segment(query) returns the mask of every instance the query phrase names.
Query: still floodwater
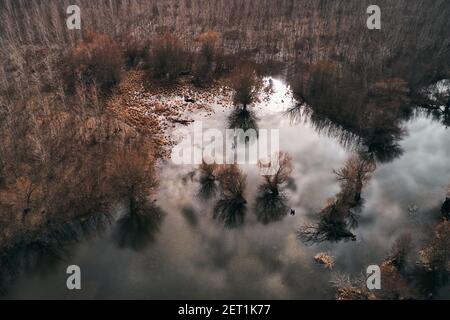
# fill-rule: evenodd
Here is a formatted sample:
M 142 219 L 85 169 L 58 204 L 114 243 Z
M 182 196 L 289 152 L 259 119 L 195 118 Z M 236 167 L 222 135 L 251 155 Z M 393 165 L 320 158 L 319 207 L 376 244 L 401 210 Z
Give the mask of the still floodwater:
M 406 231 L 420 239 L 424 229 L 431 228 L 432 213 L 438 211 L 445 196 L 450 177 L 450 133 L 440 124 L 420 116 L 404 124 L 407 134 L 401 143 L 404 155 L 389 163 L 379 164 L 373 177 L 363 192 L 365 203 L 358 226 L 354 231 L 358 241 L 352 242 L 328 243 L 306 246 L 297 239 L 296 232 L 303 223 L 311 219 L 340 189 L 332 170 L 341 168 L 352 152 L 342 147 L 334 138 L 318 134 L 308 122 L 293 124 L 283 113 L 293 102 L 282 82 L 274 80 L 274 92 L 268 100 L 258 104 L 256 110 L 259 128 L 280 128 L 281 150 L 289 153 L 293 159 L 292 180 L 287 191 L 289 208 L 295 209 L 296 215 L 288 215 L 281 221 L 266 225 L 259 223 L 253 211 L 258 186 L 264 181 L 255 167 L 245 168 L 247 183 L 245 196 L 248 208 L 243 227 L 235 229 L 227 229 L 213 219 L 214 201 L 200 200 L 197 195 L 199 188 L 198 175 L 191 174 L 196 167 L 162 164 L 161 184 L 156 204 L 165 212 L 160 228 L 154 228 L 153 241 L 138 251 L 119 247 L 114 239 L 115 224 L 105 233 L 68 248 L 69 258 L 48 272 L 21 275 L 11 288 L 7 298 L 85 298 L 216 299 L 334 299 L 334 293 L 329 282 L 334 272 L 341 272 L 356 276 L 364 274 L 368 265 L 380 263 L 386 256 L 395 240 Z M 82 272 L 82 291 L 70 292 L 66 289 L 66 267 L 71 264 L 80 265 Z M 226 128 L 228 115 L 232 109 L 218 109 L 213 117 L 203 118 L 205 128 Z M 332 272 L 314 263 L 314 256 L 320 252 L 326 252 L 335 257 L 336 264 Z M 442 294 L 449 299 L 450 294 L 446 291 Z

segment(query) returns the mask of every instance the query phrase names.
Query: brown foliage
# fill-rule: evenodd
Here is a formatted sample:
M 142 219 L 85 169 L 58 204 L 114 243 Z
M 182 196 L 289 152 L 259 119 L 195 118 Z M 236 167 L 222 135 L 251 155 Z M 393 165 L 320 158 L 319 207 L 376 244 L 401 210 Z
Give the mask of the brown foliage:
M 219 37 L 219 33 L 213 31 L 209 31 L 200 35 L 198 40 L 200 44 L 200 54 L 198 55 L 194 64 L 193 77 L 194 75 L 194 84 L 200 86 L 209 82 L 212 80 L 214 65 L 216 59 L 217 51 L 217 44 Z
M 234 103 L 243 105 L 244 109 L 256 100 L 258 94 L 262 84 L 260 79 L 255 70 L 250 65 L 246 64 L 236 68 L 235 72 L 231 78 L 231 87 L 235 90 L 234 99 Z
M 104 34 L 92 32 L 87 32 L 84 40 L 79 43 L 66 58 L 63 71 L 63 79 L 68 91 L 73 92 L 78 81 L 85 85 L 95 85 L 103 92 L 108 92 L 112 87 L 120 82 L 122 75 L 122 53 L 118 44 L 108 36 Z
M 155 78 L 173 80 L 177 78 L 180 74 L 188 69 L 190 63 L 190 57 L 188 53 L 184 48 L 178 38 L 170 34 L 165 34 L 167 35 L 157 37 L 152 44 L 151 54 L 147 63 L 151 70 L 152 74 Z
M 85 217 L 101 214 L 108 214 L 113 206 L 124 201 L 140 203 L 155 185 L 153 147 L 148 141 L 142 141 L 137 134 L 121 123 L 102 113 L 92 111 L 77 112 L 67 109 L 53 98 L 40 96 L 21 104 L 17 101 L 8 106 L 10 112 L 0 127 L 2 142 L 0 152 L 4 166 L 4 184 L 0 188 L 0 223 L 5 227 L 2 240 L 6 241 L 24 234 L 26 230 L 35 231 L 50 223 L 63 223 Z
M 135 35 L 126 35 L 121 41 L 124 54 L 125 63 L 128 68 L 132 68 L 137 67 L 144 63 L 144 61 L 148 60 L 149 51 L 150 46 L 148 42 L 142 39 Z
M 446 272 L 450 271 L 450 221 L 444 221 L 439 224 L 435 229 L 432 237 L 424 248 L 421 250 L 420 255 L 422 264 L 430 271 Z

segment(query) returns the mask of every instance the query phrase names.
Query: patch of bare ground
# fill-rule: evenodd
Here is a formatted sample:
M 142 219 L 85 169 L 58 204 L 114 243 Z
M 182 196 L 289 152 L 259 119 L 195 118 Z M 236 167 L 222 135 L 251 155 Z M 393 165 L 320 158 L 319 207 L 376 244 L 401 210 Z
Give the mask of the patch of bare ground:
M 220 108 L 233 106 L 233 92 L 227 85 L 226 79 L 218 80 L 208 87 L 204 88 L 195 87 L 192 83 L 190 77 L 182 77 L 175 83 L 169 85 L 163 82 L 153 82 L 149 84 L 143 71 L 130 71 L 124 78 L 116 90 L 114 95 L 107 104 L 107 108 L 119 119 L 139 132 L 152 137 L 160 152 L 159 157 L 167 158 L 170 154 L 170 149 L 175 143 L 171 135 L 172 131 L 180 126 L 186 126 L 194 122 L 194 118 L 211 116 Z

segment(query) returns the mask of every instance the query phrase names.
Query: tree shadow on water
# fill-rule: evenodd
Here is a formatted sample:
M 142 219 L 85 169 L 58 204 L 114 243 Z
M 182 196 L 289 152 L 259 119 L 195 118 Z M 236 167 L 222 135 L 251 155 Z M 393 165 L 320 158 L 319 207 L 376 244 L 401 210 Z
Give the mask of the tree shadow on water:
M 200 187 L 198 191 L 198 196 L 203 200 L 209 200 L 213 198 L 217 195 L 218 191 L 217 175 L 218 165 L 214 164 L 208 164 L 204 163 L 199 167 L 200 177 L 199 179 Z
M 355 155 L 348 159 L 344 167 L 339 170 L 334 172 L 341 186 L 341 191 L 335 198 L 331 199 L 325 207 L 319 213 L 319 218 L 317 223 L 308 223 L 303 225 L 298 232 L 298 238 L 303 242 L 310 245 L 327 241 L 331 242 L 350 241 L 356 241 L 356 235 L 351 231 L 358 226 L 359 215 L 364 205 L 364 200 L 361 195 L 363 188 L 370 180 L 376 168 L 375 162 L 363 158 L 358 155 Z
M 258 119 L 254 111 L 246 108 L 236 107 L 232 112 L 228 118 L 228 125 L 229 129 L 242 129 L 244 132 L 249 130 L 253 130 L 258 131 Z
M 247 201 L 244 196 L 246 185 L 246 177 L 236 165 L 229 166 L 224 166 L 218 174 L 219 188 L 220 190 L 218 199 L 214 207 L 213 218 L 223 223 L 226 228 L 234 228 L 242 226 L 244 223 L 245 216 L 247 209 Z
M 71 254 L 71 246 L 83 240 L 95 236 L 104 232 L 106 228 L 110 223 L 110 217 L 105 214 L 97 214 L 79 218 L 73 221 L 62 224 L 54 222 L 48 222 L 39 230 L 25 234 L 19 238 L 15 239 L 15 244 L 5 249 L 0 252 L 0 296 L 7 294 L 11 286 L 17 279 L 23 275 L 47 275 L 56 271 L 61 264 L 70 260 Z
M 272 175 L 264 176 L 265 182 L 259 186 L 256 199 L 255 207 L 255 211 L 258 221 L 265 225 L 282 220 L 288 214 L 289 208 L 287 203 L 288 201 L 285 191 L 286 186 L 292 172 L 292 158 L 286 153 L 283 152 L 278 155 L 279 159 L 279 166 L 277 171 Z
M 162 223 L 165 216 L 165 213 L 158 207 L 152 203 L 141 204 L 138 209 L 133 212 L 129 212 L 118 221 L 115 229 L 113 235 L 114 240 L 120 249 L 130 249 L 137 252 L 144 250 L 155 241 L 156 235 L 160 229 Z

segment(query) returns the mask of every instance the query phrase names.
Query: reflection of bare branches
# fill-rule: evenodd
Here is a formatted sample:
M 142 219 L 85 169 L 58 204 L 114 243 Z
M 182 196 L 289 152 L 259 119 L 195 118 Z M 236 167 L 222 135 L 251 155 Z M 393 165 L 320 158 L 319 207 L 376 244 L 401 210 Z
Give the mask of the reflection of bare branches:
M 51 271 L 63 261 L 67 260 L 69 256 L 68 246 L 102 232 L 109 223 L 110 219 L 108 215 L 98 214 L 87 216 L 62 224 L 55 222 L 48 222 L 38 231 L 24 235 L 22 239 L 16 239 L 16 244 L 12 247 L 4 249 L 0 254 L 0 295 L 7 292 L 8 288 L 20 275 L 25 273 L 30 274 L 38 273 L 45 274 Z
M 229 116 L 228 121 L 228 127 L 231 129 L 242 129 L 244 132 L 250 130 L 258 130 L 258 122 L 257 124 L 258 118 L 253 110 L 245 109 L 238 107 L 236 107 Z
M 159 230 L 163 219 L 165 215 L 163 211 L 152 203 L 147 202 L 140 205 L 139 209 L 134 212 L 129 212 L 118 221 L 114 236 L 116 242 L 120 248 L 129 248 L 136 251 L 139 251 L 144 249 L 155 240 L 155 235 Z
M 439 82 L 424 89 L 415 97 L 419 106 L 425 111 L 426 115 L 437 121 L 441 122 L 445 127 L 450 127 L 450 80 L 443 80 Z
M 359 74 L 355 74 L 348 70 L 344 71 L 338 63 L 330 61 L 320 61 L 292 78 L 293 93 L 298 103 L 286 112 L 294 123 L 299 122 L 303 119 L 311 123 L 315 130 L 337 139 L 344 147 L 361 149 L 375 160 L 382 162 L 388 162 L 402 155 L 403 151 L 399 143 L 404 134 L 399 122 L 405 115 L 405 105 L 409 105 L 408 88 L 406 82 L 400 79 L 386 79 L 373 84 L 368 89 L 366 81 L 358 81 Z
M 348 128 L 331 120 L 326 116 L 314 111 L 314 109 L 305 104 L 297 104 L 285 111 L 285 115 L 289 117 L 292 123 L 296 124 L 303 122 L 309 123 L 318 133 L 335 139 L 345 148 L 351 149 L 360 146 L 362 138 Z
M 284 189 L 285 185 L 289 179 L 292 172 L 292 158 L 286 153 L 282 152 L 278 155 L 279 159 L 279 164 L 277 172 L 273 175 L 265 176 L 265 181 L 258 189 L 255 208 L 255 212 L 260 222 L 264 224 L 267 224 L 271 222 L 275 222 L 280 220 L 287 215 L 289 209 L 286 203 L 287 199 L 283 189 Z
M 304 119 L 303 114 L 305 107 L 302 103 L 295 103 L 294 105 L 286 110 L 284 114 L 291 120 L 291 123 L 296 124 L 301 123 L 302 119 Z
M 356 241 L 356 236 L 352 232 L 348 230 L 348 226 L 345 221 L 333 219 L 325 215 L 321 217 L 319 224 L 306 224 L 299 229 L 298 235 L 300 240 L 306 244 L 313 244 L 327 241 L 332 242 L 347 241 L 349 240 Z
M 449 101 L 449 105 L 445 106 L 434 107 L 423 105 L 419 106 L 425 110 L 425 115 L 434 120 L 435 121 L 441 122 L 446 128 L 450 127 L 450 99 Z
M 391 253 L 386 260 L 391 264 L 399 271 L 403 271 L 406 265 L 408 257 L 412 250 L 412 238 L 410 234 L 405 234 L 398 238 L 394 244 L 392 248 Z
M 264 184 L 259 187 L 255 207 L 255 212 L 259 221 L 264 224 L 268 224 L 272 222 L 280 221 L 282 219 L 288 214 L 289 208 L 286 203 L 287 201 L 286 196 L 276 188 L 271 188 L 269 184 Z
M 404 152 L 399 143 L 405 134 L 403 130 L 396 124 L 388 125 L 390 124 L 383 123 L 368 129 L 364 131 L 363 138 L 363 144 L 366 148 L 365 153 L 369 156 L 381 163 L 387 163 L 403 155 Z
M 247 202 L 244 196 L 246 185 L 246 177 L 235 164 L 231 166 L 225 166 L 221 168 L 218 174 L 220 193 L 219 199 L 214 208 L 214 218 L 224 223 L 228 227 L 236 227 L 243 224 L 245 215 L 247 208 Z
M 208 164 L 204 163 L 199 167 L 200 173 L 200 188 L 198 193 L 199 197 L 205 200 L 211 199 L 216 195 L 218 191 L 218 187 L 216 182 L 217 176 L 216 178 L 218 166 L 215 164 Z
M 376 167 L 374 162 L 368 161 L 358 156 L 352 156 L 340 170 L 334 171 L 341 186 L 341 192 L 333 199 L 329 203 L 319 214 L 320 218 L 318 224 L 307 224 L 300 228 L 298 235 L 300 240 L 308 244 L 312 244 L 327 241 L 335 242 L 351 240 L 355 242 L 356 236 L 350 231 L 358 226 L 358 215 L 362 208 L 364 202 L 361 196 L 363 187 L 368 183 Z

